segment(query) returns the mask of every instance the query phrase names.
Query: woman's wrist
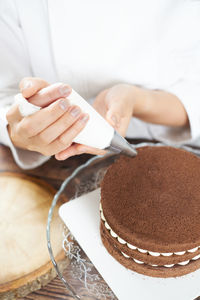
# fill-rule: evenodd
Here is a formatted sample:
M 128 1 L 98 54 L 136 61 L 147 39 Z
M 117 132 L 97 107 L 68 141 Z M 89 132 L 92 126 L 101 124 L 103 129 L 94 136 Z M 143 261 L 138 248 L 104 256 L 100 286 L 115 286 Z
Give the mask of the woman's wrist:
M 165 91 L 157 90 L 150 90 L 142 88 L 136 86 L 132 86 L 133 111 L 133 116 L 142 120 L 146 122 L 163 125 L 170 126 L 176 126 L 180 127 L 189 125 L 187 113 L 183 105 L 179 99 L 174 95 Z

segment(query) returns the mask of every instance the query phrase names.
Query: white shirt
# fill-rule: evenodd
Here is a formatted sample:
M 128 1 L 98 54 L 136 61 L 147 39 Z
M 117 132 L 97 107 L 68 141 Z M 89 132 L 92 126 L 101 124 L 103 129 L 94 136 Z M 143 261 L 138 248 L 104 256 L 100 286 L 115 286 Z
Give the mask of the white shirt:
M 23 0 L 1 0 L 0 5 L 0 99 L 2 122 L 2 128 L 0 134 L 0 141 L 10 146 L 17 162 L 22 167 L 26 168 L 36 166 L 46 160 L 40 155 L 27 151 L 15 149 L 11 143 L 7 134 L 4 108 L 6 103 L 11 103 L 19 82 L 24 76 L 39 76 L 51 82 L 56 81 L 67 82 L 78 92 L 88 100 L 93 99 L 100 91 L 117 83 L 127 83 L 141 86 L 145 88 L 165 90 L 175 94 L 182 102 L 188 114 L 191 130 L 176 129 L 164 126 L 148 124 L 133 118 L 128 131 L 128 137 L 142 137 L 175 144 L 194 145 L 200 148 L 200 5 L 199 1 L 167 0 L 117 0 L 94 0 L 75 0 L 71 1 L 61 0 L 35 0 L 31 2 Z

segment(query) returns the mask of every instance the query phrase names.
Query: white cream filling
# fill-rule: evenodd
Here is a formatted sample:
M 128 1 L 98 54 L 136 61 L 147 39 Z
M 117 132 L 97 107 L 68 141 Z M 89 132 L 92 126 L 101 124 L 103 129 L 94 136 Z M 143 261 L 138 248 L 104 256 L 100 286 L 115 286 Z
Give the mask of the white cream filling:
M 148 253 L 149 255 L 157 257 L 161 255 L 164 256 L 172 256 L 173 254 L 178 255 L 184 255 L 186 252 L 193 253 L 200 249 L 200 246 L 184 251 L 169 253 L 161 253 L 150 251 L 143 249 L 137 247 L 129 243 L 128 243 L 117 235 L 111 228 L 109 224 L 107 222 L 104 216 L 101 204 L 100 202 L 100 212 L 101 218 L 104 222 L 105 226 L 108 230 L 110 232 L 111 236 L 117 239 L 119 243 L 123 244 L 124 245 L 126 244 L 128 248 L 133 249 L 131 250 L 136 250 L 142 253 Z M 200 256 L 200 254 L 196 256 L 191 260 L 193 260 L 198 259 Z M 187 264 L 187 260 L 186 262 L 178 263 L 181 264 Z M 164 265 L 167 267 L 172 266 L 170 265 Z M 124 255 L 123 251 L 122 254 Z M 128 256 L 127 258 L 129 258 Z M 196 258 L 197 256 L 198 258 Z M 141 261 L 140 263 L 142 263 Z M 156 266 L 155 264 L 154 266 Z
M 199 259 L 200 258 L 200 254 L 196 256 L 190 260 L 185 261 L 177 263 L 176 265 L 183 265 L 181 266 L 187 265 L 190 261 Z M 160 265 L 152 264 L 149 263 L 147 264 L 153 267 L 164 267 L 162 266 L 169 268 L 174 266 L 176 264 L 167 264 L 159 266 Z M 122 252 L 121 252 L 124 257 L 129 259 L 129 258 L 133 259 L 133 261 L 139 264 L 145 264 L 145 263 L 141 261 L 134 258 L 132 258 L 126 254 Z

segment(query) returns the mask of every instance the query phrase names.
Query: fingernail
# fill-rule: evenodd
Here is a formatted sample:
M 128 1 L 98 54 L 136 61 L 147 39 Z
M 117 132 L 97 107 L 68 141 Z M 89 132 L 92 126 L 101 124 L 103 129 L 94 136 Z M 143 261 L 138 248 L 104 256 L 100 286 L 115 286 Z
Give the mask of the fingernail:
M 33 85 L 32 81 L 28 80 L 26 80 L 23 84 L 23 86 L 21 90 L 24 90 L 29 88 Z
M 70 95 L 68 94 L 72 91 L 71 90 L 67 85 L 61 85 L 59 88 L 59 92 L 61 96 L 65 96 Z
M 78 120 L 82 123 L 86 123 L 88 121 L 89 117 L 89 115 L 87 114 L 85 115 L 84 115 Z
M 74 117 L 78 117 L 76 116 L 80 115 L 81 111 L 78 107 L 74 107 L 70 112 L 70 114 Z
M 65 111 L 69 108 L 69 104 L 67 100 L 61 100 L 60 102 L 59 100 L 59 105 L 61 109 Z
M 64 160 L 65 158 L 65 157 L 58 155 L 56 155 L 55 158 L 60 161 L 60 160 Z

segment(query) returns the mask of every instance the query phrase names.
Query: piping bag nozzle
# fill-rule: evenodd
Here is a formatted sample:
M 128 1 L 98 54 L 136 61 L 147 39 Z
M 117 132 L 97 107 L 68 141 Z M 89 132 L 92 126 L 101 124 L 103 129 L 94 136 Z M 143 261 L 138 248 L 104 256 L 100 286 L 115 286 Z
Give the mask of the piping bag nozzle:
M 128 156 L 133 157 L 137 155 L 137 152 L 131 144 L 127 142 L 127 140 L 120 135 L 120 134 L 115 131 L 114 130 L 114 134 L 109 147 L 108 147 L 105 149 L 116 153 L 121 153 Z

